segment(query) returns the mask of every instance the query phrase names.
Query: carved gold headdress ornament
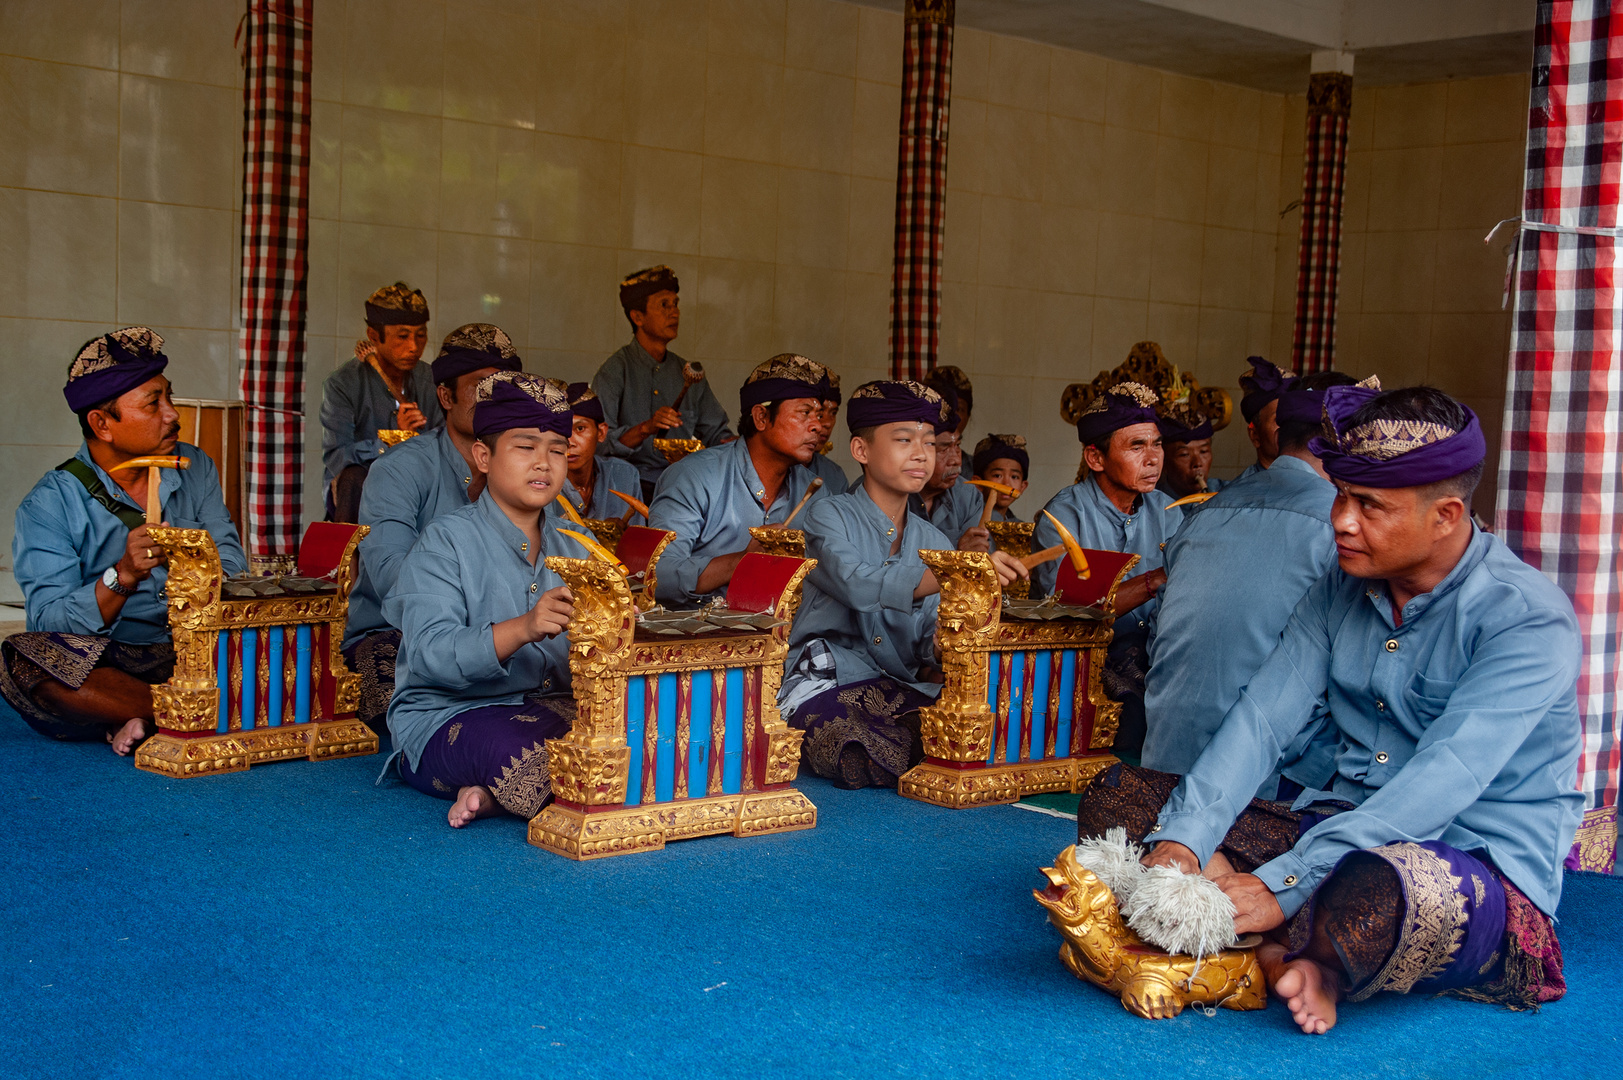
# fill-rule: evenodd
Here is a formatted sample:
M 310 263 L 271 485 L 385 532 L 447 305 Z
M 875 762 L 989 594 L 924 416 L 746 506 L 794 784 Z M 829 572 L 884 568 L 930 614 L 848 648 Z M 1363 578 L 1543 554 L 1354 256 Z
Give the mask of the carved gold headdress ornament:
M 1089 383 L 1074 383 L 1066 387 L 1061 398 L 1060 413 L 1065 422 L 1073 425 L 1107 389 L 1122 383 L 1139 383 L 1153 391 L 1158 399 L 1157 412 L 1182 418 L 1204 417 L 1216 431 L 1227 426 L 1232 417 L 1233 403 L 1229 392 L 1222 388 L 1202 388 L 1193 376 L 1183 373 L 1166 359 L 1158 343 L 1143 340 L 1132 347 L 1125 361 L 1115 368 L 1101 372 Z

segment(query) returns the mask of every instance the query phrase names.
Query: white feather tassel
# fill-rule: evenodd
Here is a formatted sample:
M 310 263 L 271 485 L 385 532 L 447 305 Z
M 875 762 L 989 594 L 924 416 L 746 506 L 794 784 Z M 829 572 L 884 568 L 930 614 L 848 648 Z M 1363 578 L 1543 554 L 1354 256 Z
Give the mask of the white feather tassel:
M 1126 906 L 1145 870 L 1140 861 L 1145 851 L 1139 844 L 1128 841 L 1125 828 L 1115 827 L 1107 830 L 1105 837 L 1094 837 L 1079 841 L 1074 848 L 1077 862 L 1096 876 L 1111 891 L 1124 915 Z
M 1143 870 L 1129 899 L 1121 903 L 1121 911 L 1129 927 L 1145 941 L 1171 953 L 1205 957 L 1235 945 L 1238 940 L 1234 928 L 1235 907 L 1228 896 L 1212 881 L 1197 874 L 1186 874 L 1173 867 L 1155 867 Z

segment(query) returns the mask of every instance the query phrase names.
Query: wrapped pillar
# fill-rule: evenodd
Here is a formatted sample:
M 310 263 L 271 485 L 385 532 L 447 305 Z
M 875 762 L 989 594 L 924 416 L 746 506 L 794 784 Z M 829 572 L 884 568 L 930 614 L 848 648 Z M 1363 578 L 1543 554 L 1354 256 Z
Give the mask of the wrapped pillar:
M 1313 52 L 1307 104 L 1297 291 L 1291 367 L 1302 373 L 1328 370 L 1333 366 L 1341 223 L 1352 85 L 1353 54 L 1336 51 Z

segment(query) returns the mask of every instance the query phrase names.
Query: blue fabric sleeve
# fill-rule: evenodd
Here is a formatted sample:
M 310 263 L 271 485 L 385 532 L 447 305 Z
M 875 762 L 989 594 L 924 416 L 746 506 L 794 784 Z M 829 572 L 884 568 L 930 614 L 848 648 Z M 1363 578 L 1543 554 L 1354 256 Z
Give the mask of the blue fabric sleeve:
M 509 668 L 497 659 L 492 624 L 468 625 L 469 613 L 463 590 L 459 558 L 444 536 L 426 531 L 423 539 L 402 563 L 396 584 L 383 604 L 386 619 L 402 631 L 402 651 L 408 653 L 408 662 L 414 681 L 450 691 L 468 691 L 507 676 Z
M 106 633 L 119 622 L 105 623 L 96 601 L 96 581 L 84 581 L 81 556 L 75 541 L 83 542 L 87 531 L 80 498 L 75 497 L 71 503 L 65 498 L 62 483 L 79 484 L 66 472 L 50 483 L 40 485 L 24 499 L 16 514 L 13 547 L 14 575 L 25 596 L 27 630 L 93 635 Z

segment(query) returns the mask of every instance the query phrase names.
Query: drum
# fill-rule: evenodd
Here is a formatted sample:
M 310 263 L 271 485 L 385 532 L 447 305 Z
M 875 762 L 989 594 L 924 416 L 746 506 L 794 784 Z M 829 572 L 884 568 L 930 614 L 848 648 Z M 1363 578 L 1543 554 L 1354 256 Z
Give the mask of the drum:
M 218 472 L 226 505 L 239 535 L 245 535 L 246 509 L 246 489 L 244 479 L 244 402 L 174 398 L 173 403 L 180 415 L 180 440 L 197 446 L 211 459 Z

